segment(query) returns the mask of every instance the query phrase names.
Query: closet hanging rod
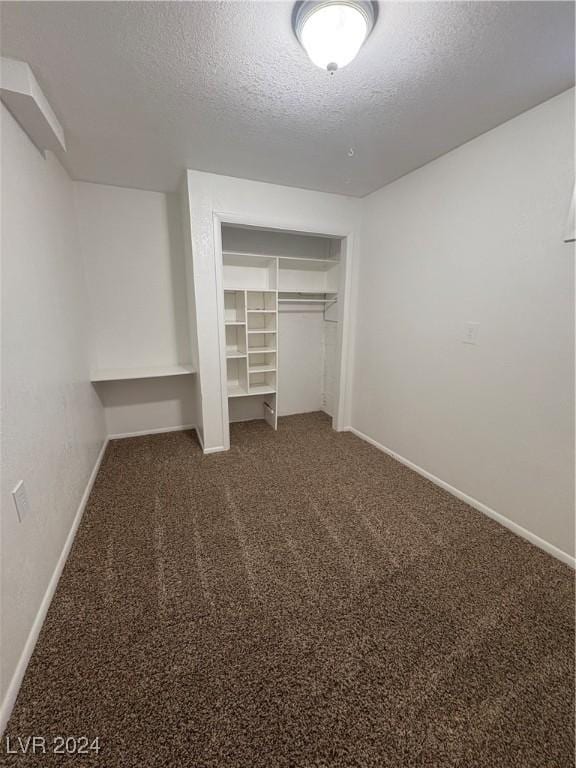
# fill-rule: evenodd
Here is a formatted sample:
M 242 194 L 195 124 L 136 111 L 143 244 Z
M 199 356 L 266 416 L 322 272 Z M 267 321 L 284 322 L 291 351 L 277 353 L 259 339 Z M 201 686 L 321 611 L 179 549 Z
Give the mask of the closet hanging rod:
M 330 299 L 305 299 L 296 298 L 292 299 L 278 299 L 278 303 L 322 303 L 329 304 L 336 303 L 337 299 L 334 298 Z

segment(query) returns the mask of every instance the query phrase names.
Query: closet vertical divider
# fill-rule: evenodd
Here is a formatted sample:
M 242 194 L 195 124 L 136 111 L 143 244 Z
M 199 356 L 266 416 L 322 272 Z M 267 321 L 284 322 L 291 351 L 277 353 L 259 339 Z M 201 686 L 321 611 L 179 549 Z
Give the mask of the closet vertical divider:
M 225 318 L 227 379 L 228 391 L 230 395 L 246 394 L 248 386 L 247 351 L 247 329 L 246 290 L 225 290 Z
M 277 337 L 278 326 L 277 309 L 277 295 L 275 290 L 253 291 L 247 291 L 248 374 L 249 378 L 249 394 L 263 394 L 276 392 L 277 386 L 277 352 L 278 348 Z

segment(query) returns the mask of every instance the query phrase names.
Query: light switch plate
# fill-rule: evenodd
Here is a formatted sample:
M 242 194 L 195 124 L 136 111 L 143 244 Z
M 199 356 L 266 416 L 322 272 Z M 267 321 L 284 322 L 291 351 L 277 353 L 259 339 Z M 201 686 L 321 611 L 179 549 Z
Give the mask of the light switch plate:
M 467 344 L 476 345 L 478 342 L 478 336 L 480 324 L 479 322 L 468 321 L 466 322 L 462 337 L 462 342 Z
M 23 522 L 25 518 L 29 516 L 30 510 L 24 482 L 22 479 L 12 491 L 12 494 L 19 522 Z

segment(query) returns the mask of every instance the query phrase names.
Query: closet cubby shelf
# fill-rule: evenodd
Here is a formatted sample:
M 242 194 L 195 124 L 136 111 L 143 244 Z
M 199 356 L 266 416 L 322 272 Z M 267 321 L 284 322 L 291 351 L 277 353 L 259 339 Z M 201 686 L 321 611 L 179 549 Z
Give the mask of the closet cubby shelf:
M 197 372 L 191 365 L 185 364 L 183 365 L 157 366 L 134 368 L 112 368 L 96 370 L 91 375 L 91 381 L 95 383 L 108 381 L 131 380 L 194 374 Z
M 277 328 L 277 292 L 266 286 L 259 290 L 241 289 L 236 290 L 226 289 L 224 296 L 224 305 L 226 332 L 226 349 L 227 389 L 229 398 L 276 394 L 277 375 L 276 352 L 269 347 L 275 343 Z M 270 282 L 275 282 L 275 275 L 268 271 L 260 275 L 268 278 Z M 265 350 L 257 357 L 253 357 L 256 351 Z M 259 346 L 250 348 L 250 342 Z M 258 261 L 259 266 L 267 263 Z M 273 357 L 268 356 L 273 351 Z
M 232 384 L 228 383 L 228 397 L 238 397 L 253 396 L 267 394 L 274 394 L 277 389 L 264 385 L 251 386 L 248 390 L 237 383 Z
M 276 388 L 266 385 L 251 385 L 247 394 L 250 395 L 254 395 L 271 394 L 276 393 Z
M 276 353 L 276 347 L 270 347 L 263 346 L 259 347 L 248 347 L 248 354 L 272 353 Z
M 255 366 L 249 366 L 249 373 L 276 372 L 276 365 L 257 365 Z

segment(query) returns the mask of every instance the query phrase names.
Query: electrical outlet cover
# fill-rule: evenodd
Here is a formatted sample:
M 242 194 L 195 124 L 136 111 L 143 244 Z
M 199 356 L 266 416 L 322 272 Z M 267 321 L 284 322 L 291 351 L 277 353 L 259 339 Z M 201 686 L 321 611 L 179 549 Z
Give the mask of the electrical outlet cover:
M 479 322 L 468 321 L 466 322 L 462 337 L 462 342 L 467 344 L 476 345 L 478 342 L 478 336 L 480 324 Z

